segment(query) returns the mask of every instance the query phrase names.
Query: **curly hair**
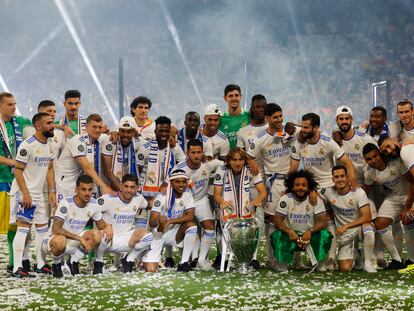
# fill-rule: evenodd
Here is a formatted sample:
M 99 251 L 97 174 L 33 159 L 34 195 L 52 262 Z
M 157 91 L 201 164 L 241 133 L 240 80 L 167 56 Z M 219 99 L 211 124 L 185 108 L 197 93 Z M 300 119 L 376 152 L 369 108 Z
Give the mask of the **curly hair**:
M 231 149 L 228 153 L 226 157 L 225 161 L 227 168 L 231 169 L 230 164 L 230 160 L 237 154 L 239 154 L 242 159 L 244 160 L 246 166 L 247 162 L 247 156 L 246 152 L 242 149 L 238 147 Z
M 317 190 L 316 189 L 318 185 L 318 184 L 315 180 L 313 174 L 308 171 L 304 170 L 299 170 L 299 171 L 291 173 L 290 172 L 284 182 L 284 184 L 286 188 L 286 192 L 288 193 L 292 193 L 295 180 L 298 178 L 306 178 L 306 179 L 308 183 L 308 187 L 309 191 Z

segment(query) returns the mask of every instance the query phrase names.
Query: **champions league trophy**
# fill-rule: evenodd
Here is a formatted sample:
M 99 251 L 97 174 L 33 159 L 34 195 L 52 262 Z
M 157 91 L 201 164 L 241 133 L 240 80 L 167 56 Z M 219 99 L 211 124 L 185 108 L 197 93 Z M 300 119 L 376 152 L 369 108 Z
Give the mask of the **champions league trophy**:
M 225 226 L 225 230 L 227 230 L 227 235 L 229 244 L 232 251 L 238 263 L 239 267 L 238 271 L 241 273 L 247 273 L 249 269 L 249 265 L 252 259 L 259 242 L 259 238 L 260 226 L 259 221 L 255 218 L 240 218 L 236 219 L 232 219 L 227 222 Z

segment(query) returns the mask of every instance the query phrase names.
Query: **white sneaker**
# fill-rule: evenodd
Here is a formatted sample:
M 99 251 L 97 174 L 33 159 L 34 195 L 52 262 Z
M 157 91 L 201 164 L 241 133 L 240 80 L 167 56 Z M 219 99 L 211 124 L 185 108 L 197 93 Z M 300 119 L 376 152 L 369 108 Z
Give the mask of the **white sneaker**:
M 376 273 L 377 271 L 376 269 L 371 262 L 366 262 L 364 265 L 363 270 L 367 272 L 368 273 Z
M 198 260 L 197 265 L 197 267 L 204 271 L 214 270 L 213 269 L 213 268 L 209 260 Z

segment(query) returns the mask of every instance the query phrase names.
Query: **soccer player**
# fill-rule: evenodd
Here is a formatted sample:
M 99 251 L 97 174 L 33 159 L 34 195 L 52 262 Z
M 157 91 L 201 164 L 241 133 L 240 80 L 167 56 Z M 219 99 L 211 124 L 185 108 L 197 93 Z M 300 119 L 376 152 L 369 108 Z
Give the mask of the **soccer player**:
M 156 197 L 160 191 L 160 187 L 164 184 L 168 175 L 176 164 L 185 160 L 185 155 L 182 150 L 177 144 L 174 148 L 170 145 L 169 140 L 171 129 L 171 121 L 168 117 L 160 116 L 155 121 L 156 126 L 155 131 L 155 139 L 147 142 L 140 146 L 137 153 L 137 164 L 143 177 L 143 185 L 142 194 L 146 197 Z
M 104 175 L 109 181 L 112 189 L 119 191 L 121 187 L 121 178 L 126 174 L 131 174 L 135 176 L 139 176 L 139 172 L 136 160 L 136 154 L 140 145 L 140 143 L 134 138 L 136 129 L 136 125 L 135 121 L 132 117 L 126 116 L 120 119 L 118 127 L 119 136 L 116 142 L 110 142 L 107 136 L 104 141 L 104 146 L 102 150 L 102 166 Z
M 139 137 L 141 137 L 146 141 L 150 140 L 155 139 L 155 124 L 152 119 L 148 118 L 148 114 L 152 106 L 152 101 L 148 98 L 143 96 L 139 96 L 134 99 L 130 105 L 131 110 L 131 114 L 134 118 L 137 125 L 136 131 L 137 131 Z
M 389 161 L 384 160 L 377 146 L 370 143 L 364 146 L 363 151 L 364 159 L 371 168 L 365 174 L 365 183 L 364 188 L 368 193 L 371 187 L 374 183 L 382 186 L 387 189 L 385 199 L 379 208 L 377 216 L 374 223 L 378 234 L 393 259 L 386 269 L 399 269 L 404 268 L 404 264 L 396 247 L 390 226 L 394 220 L 401 218 L 404 225 L 404 233 L 406 242 L 409 247 L 407 248 L 409 260 L 406 261 L 406 265 L 414 263 L 414 248 L 411 246 L 414 240 L 414 228 L 413 223 L 407 213 L 412 207 L 414 200 L 414 180 L 409 171 L 404 165 L 400 159 L 389 160 Z
M 65 131 L 69 133 L 69 139 L 75 135 L 82 134 L 86 133 L 86 126 L 87 120 L 79 114 L 79 110 L 81 105 L 81 93 L 77 90 L 67 90 L 65 94 L 64 106 L 66 110 L 65 114 L 60 120 L 59 124 L 63 126 Z
M 20 278 L 32 276 L 27 272 L 23 270 L 22 263 L 22 259 L 28 233 L 33 222 L 36 227 L 36 255 L 37 267 L 36 271 L 42 273 L 50 274 L 50 267 L 46 265 L 45 259 L 41 252 L 42 242 L 44 237 L 48 230 L 49 212 L 47 204 L 44 199 L 43 194 L 44 181 L 47 179 L 49 190 L 49 202 L 53 208 L 56 206 L 56 199 L 53 163 L 53 156 L 48 138 L 53 137 L 54 126 L 50 115 L 46 113 L 37 113 L 31 120 L 37 132 L 31 137 L 23 141 L 18 150 L 16 157 L 15 177 L 10 192 L 14 199 L 10 202 L 11 208 L 11 216 L 16 216 L 16 220 L 11 217 L 10 222 L 17 224 L 17 232 L 13 242 L 14 258 L 14 265 L 13 276 Z
M 108 252 L 120 254 L 125 253 L 129 253 L 122 260 L 123 272 L 131 272 L 136 258 L 146 250 L 148 250 L 153 239 L 153 234 L 146 231 L 147 219 L 140 214 L 146 209 L 148 204 L 144 197 L 138 193 L 138 180 L 137 176 L 131 174 L 127 174 L 122 177 L 121 189 L 117 195 L 113 195 L 107 194 L 100 197 L 97 201 L 100 206 L 100 210 L 106 222 L 112 225 L 113 235 L 113 239 L 109 243 L 103 238 L 96 252 L 96 257 L 94 265 L 93 274 L 98 274 L 102 273 L 104 262 L 104 253 Z M 134 227 L 138 223 L 138 228 Z
M 362 188 L 358 187 L 354 190 L 351 189 L 345 166 L 337 165 L 332 168 L 332 176 L 335 187 L 321 189 L 322 196 L 328 201 L 335 218 L 337 240 L 338 246 L 338 261 L 340 270 L 344 272 L 349 272 L 354 267 L 355 257 L 355 251 L 354 249 L 356 240 L 363 240 L 364 259 L 364 269 L 366 272 L 373 273 L 377 272 L 372 262 L 375 239 L 374 227 L 371 223 L 371 217 L 370 204 L 366 194 Z
M 390 132 L 390 136 L 399 140 L 414 138 L 414 111 L 412 102 L 406 99 L 405 99 L 397 104 L 397 113 L 399 120 L 390 123 L 389 126 Z
M 203 154 L 203 144 L 198 140 L 192 139 L 187 144 L 187 160 L 176 165 L 173 171 L 180 169 L 180 170 L 184 170 L 189 178 L 189 186 L 193 195 L 195 210 L 195 216 L 203 229 L 203 233 L 200 244 L 200 251 L 197 257 L 198 259 L 198 266 L 202 269 L 209 270 L 211 266 L 207 257 L 215 235 L 215 218 L 213 214 L 213 210 L 208 198 L 209 181 L 218 167 L 224 163 L 220 160 L 214 159 L 212 161 L 202 162 Z
M 190 140 L 195 139 L 199 140 L 204 143 L 203 149 L 206 156 L 211 157 L 213 156 L 212 151 L 211 141 L 208 141 L 208 139 L 202 135 L 202 130 L 200 127 L 200 117 L 198 113 L 194 111 L 189 111 L 185 116 L 185 122 L 184 120 L 185 127 L 178 131 L 178 141 L 177 141 L 179 145 L 185 154 L 187 151 L 187 144 Z
M 155 198 L 153 206 L 151 210 L 149 221 L 149 226 L 154 229 L 154 241 L 152 242 L 150 251 L 144 255 L 143 260 L 145 272 L 156 272 L 161 256 L 162 250 L 165 245 L 178 246 L 182 241 L 183 249 L 180 263 L 177 268 L 177 271 L 184 272 L 189 272 L 191 269 L 189 263 L 190 258 L 197 234 L 197 227 L 193 220 L 195 207 L 191 192 L 185 192 L 188 185 L 188 177 L 183 170 L 174 170 L 169 176 L 169 183 L 166 194 L 160 194 Z
M 412 176 L 414 177 L 414 141 L 405 140 L 400 143 L 394 138 L 389 138 L 389 137 L 379 141 L 379 146 L 382 153 L 386 154 L 390 157 L 395 158 L 401 157 L 401 159 L 406 167 L 406 168 L 410 170 Z
M 85 252 L 89 251 L 97 247 L 100 243 L 103 235 L 109 244 L 112 239 L 112 226 L 106 223 L 103 219 L 102 214 L 96 200 L 92 198 L 93 192 L 93 179 L 87 175 L 80 175 L 76 180 L 76 194 L 72 197 L 65 198 L 59 204 L 53 219 L 51 231 L 44 239 L 42 250 L 45 255 L 51 255 L 53 259 L 52 269 L 53 277 L 61 278 L 63 275 L 61 266 L 63 255 L 71 255 L 67 263 L 73 276 L 79 274 L 79 262 L 84 256 Z M 97 229 L 93 229 L 85 231 L 85 226 L 91 218 L 95 222 Z
M 213 152 L 213 158 L 223 160 L 225 159 L 227 154 L 230 149 L 229 141 L 224 133 L 218 129 L 220 121 L 220 109 L 214 104 L 210 104 L 205 108 L 204 115 L 204 120 L 203 135 L 211 144 Z
M 276 230 L 271 235 L 271 239 L 274 250 L 274 254 L 277 261 L 285 265 L 285 270 L 287 270 L 286 265 L 292 264 L 294 252 L 298 250 L 305 250 L 310 256 L 311 262 L 315 266 L 317 261 L 322 262 L 327 256 L 328 251 L 330 247 L 332 237 L 330 233 L 325 229 L 327 225 L 326 218 L 326 212 L 322 201 L 318 198 L 316 206 L 311 204 L 309 198 L 309 191 L 316 191 L 317 183 L 309 171 L 298 170 L 300 171 L 290 173 L 285 181 L 286 189 L 286 194 L 281 197 L 276 210 L 275 217 Z
M 251 101 L 250 114 L 250 124 L 240 129 L 237 134 L 237 142 L 236 146 L 243 149 L 247 151 L 249 146 L 257 134 L 267 128 L 267 123 L 265 119 L 265 109 L 267 102 L 265 96 L 257 94 L 252 97 Z M 258 165 L 260 166 L 261 161 Z
M 230 144 L 230 148 L 235 148 L 237 141 L 237 133 L 242 127 L 246 126 L 250 123 L 250 119 L 249 112 L 242 109 L 240 105 L 240 102 L 242 98 L 241 89 L 238 85 L 234 84 L 230 84 L 225 87 L 224 92 L 224 99 L 227 104 L 227 112 L 223 113 L 220 118 L 220 124 L 219 128 L 225 135 L 228 139 Z
M 360 127 L 361 130 L 365 129 L 366 134 L 367 133 L 377 141 L 382 137 L 387 137 L 390 135 L 389 128 L 386 122 L 387 120 L 387 112 L 385 108 L 381 106 L 376 106 L 371 109 L 369 121 L 367 125 L 363 124 Z
M 15 116 L 16 108 L 16 99 L 11 93 L 5 92 L 1 92 L 0 95 L 0 234 L 7 234 L 9 261 L 7 268 L 7 272 L 13 272 L 13 240 L 16 233 L 16 225 L 9 225 L 10 213 L 10 200 L 9 193 L 11 184 L 14 178 L 12 171 L 16 163 L 15 160 L 16 152 L 23 140 L 23 132 L 26 127 L 32 124 L 30 120 L 21 116 Z
M 86 133 L 76 135 L 69 140 L 56 163 L 56 172 L 58 177 L 56 183 L 59 203 L 63 198 L 75 195 L 75 187 L 76 179 L 83 173 L 92 177 L 96 185 L 99 189 L 94 189 L 94 195 L 97 196 L 99 191 L 103 194 L 110 192 L 110 188 L 104 182 L 99 175 L 100 171 L 101 153 L 103 138 L 101 132 L 103 124 L 102 119 L 98 114 L 91 114 L 86 121 Z
M 282 110 L 280 106 L 273 103 L 267 104 L 264 112 L 268 127 L 258 133 L 248 148 L 247 155 L 255 161 L 248 161 L 251 167 L 256 165 L 257 158 L 262 158 L 264 165 L 264 171 L 267 181 L 266 181 L 268 197 L 265 207 L 265 231 L 267 246 L 267 250 L 266 265 L 270 267 L 277 268 L 277 266 L 273 259 L 273 253 L 269 238 L 274 229 L 274 217 L 278 202 L 282 194 L 285 190 L 284 181 L 289 171 L 289 163 L 291 148 L 296 137 L 290 135 L 284 131 Z

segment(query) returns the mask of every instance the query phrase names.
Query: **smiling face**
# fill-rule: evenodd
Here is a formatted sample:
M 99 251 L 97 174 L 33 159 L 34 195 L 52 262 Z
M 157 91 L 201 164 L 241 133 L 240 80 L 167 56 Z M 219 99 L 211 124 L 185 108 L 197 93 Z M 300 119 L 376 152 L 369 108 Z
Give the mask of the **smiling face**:
M 410 103 L 407 104 L 401 105 L 397 105 L 397 114 L 400 120 L 403 124 L 404 125 L 409 126 L 413 119 L 413 109 Z
M 311 120 L 306 120 L 301 122 L 301 133 L 302 133 L 304 138 L 307 139 L 312 139 L 318 131 L 319 127 L 317 126 L 312 126 Z
M 120 194 L 123 200 L 126 201 L 130 201 L 136 194 L 138 190 L 138 185 L 133 181 L 128 180 L 121 184 Z
M 342 190 L 346 189 L 348 187 L 349 183 L 348 177 L 345 169 L 341 168 L 342 169 L 337 169 L 333 171 L 332 175 L 332 179 L 337 189 Z
M 345 133 L 349 131 L 352 127 L 352 116 L 348 114 L 341 114 L 337 116 L 336 121 L 337 125 L 341 132 Z
M 280 131 L 282 130 L 283 118 L 282 112 L 280 111 L 276 111 L 270 116 L 266 116 L 266 121 L 268 122 L 269 128 Z
M 375 169 L 379 170 L 383 169 L 384 166 L 385 168 L 385 163 L 379 151 L 380 150 L 375 149 L 371 151 L 364 155 L 364 159 L 369 166 Z
M 184 178 L 179 178 L 171 180 L 171 185 L 173 189 L 178 195 L 182 195 L 185 191 L 188 185 L 188 179 L 183 177 Z
M 238 90 L 234 90 L 229 92 L 224 96 L 224 99 L 228 105 L 228 108 L 232 110 L 239 108 L 242 96 Z
M 306 178 L 304 177 L 297 177 L 294 182 L 292 191 L 297 198 L 301 200 L 305 198 L 308 195 L 309 191 L 308 182 Z

